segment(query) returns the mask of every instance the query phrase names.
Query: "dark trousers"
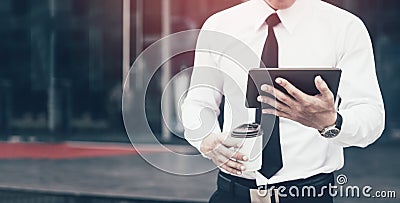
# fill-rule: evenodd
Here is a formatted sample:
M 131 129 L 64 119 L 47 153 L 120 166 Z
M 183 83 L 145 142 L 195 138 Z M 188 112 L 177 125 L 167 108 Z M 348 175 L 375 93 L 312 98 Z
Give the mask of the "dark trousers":
M 290 181 L 267 186 L 277 188 L 287 188 L 279 193 L 283 195 L 279 199 L 279 203 L 333 203 L 333 198 L 329 195 L 329 190 L 325 187 L 334 186 L 334 177 L 332 173 L 330 174 L 321 174 L 305 179 Z M 211 197 L 209 201 L 211 203 L 250 203 L 250 189 L 258 188 L 257 187 L 254 180 L 247 180 L 233 176 L 220 172 L 218 179 L 218 189 Z M 307 191 L 309 187 L 315 188 L 316 197 Z M 299 196 L 292 194 L 296 194 L 296 190 L 292 189 L 294 187 L 299 189 Z M 271 197 L 271 202 L 275 203 L 274 197 Z M 290 189 L 293 193 L 288 193 Z M 232 182 L 227 182 L 228 179 Z

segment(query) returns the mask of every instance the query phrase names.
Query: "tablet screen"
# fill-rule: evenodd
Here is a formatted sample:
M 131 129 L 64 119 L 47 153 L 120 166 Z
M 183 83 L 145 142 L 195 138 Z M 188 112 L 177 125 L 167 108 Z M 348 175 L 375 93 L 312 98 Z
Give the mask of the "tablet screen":
M 276 88 L 285 93 L 288 94 L 286 90 L 275 82 L 276 78 L 280 77 L 287 80 L 296 87 L 300 90 L 309 95 L 315 95 L 320 94 L 318 90 L 315 85 L 315 77 L 321 76 L 326 83 L 327 83 L 329 88 L 333 93 L 336 99 L 337 92 L 339 85 L 341 74 L 341 70 L 336 68 L 256 68 L 249 71 L 247 88 L 246 99 L 246 107 L 251 108 L 260 108 L 261 104 L 256 100 L 259 95 L 267 96 L 271 96 L 261 90 L 261 86 L 265 84 L 272 85 Z

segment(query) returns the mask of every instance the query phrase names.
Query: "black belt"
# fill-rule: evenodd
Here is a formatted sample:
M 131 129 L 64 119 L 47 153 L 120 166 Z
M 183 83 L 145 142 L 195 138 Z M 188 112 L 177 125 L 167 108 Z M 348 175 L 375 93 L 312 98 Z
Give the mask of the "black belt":
M 257 189 L 258 187 L 255 180 L 251 180 L 242 178 L 235 176 L 230 175 L 223 172 L 219 172 L 217 181 L 218 189 L 225 192 L 231 193 L 232 195 L 248 199 L 250 198 L 250 189 Z M 321 174 L 315 175 L 306 179 L 293 180 L 275 184 L 268 185 L 268 189 L 272 187 L 277 188 L 281 186 L 288 188 L 292 186 L 302 187 L 305 186 L 312 186 L 321 187 L 330 183 L 334 184 L 333 183 L 334 178 L 333 173 L 325 174 Z

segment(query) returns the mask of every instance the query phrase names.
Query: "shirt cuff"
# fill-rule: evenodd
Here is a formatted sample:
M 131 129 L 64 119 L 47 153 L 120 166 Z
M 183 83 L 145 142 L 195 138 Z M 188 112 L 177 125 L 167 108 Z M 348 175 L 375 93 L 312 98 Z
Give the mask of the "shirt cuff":
M 339 111 L 339 113 L 342 117 L 342 124 L 340 132 L 338 136 L 334 138 L 330 139 L 330 141 L 334 143 L 343 147 L 349 147 L 352 145 L 348 143 L 350 142 L 352 137 L 356 134 L 357 128 L 357 123 L 350 119 L 352 118 L 351 113 L 350 111 L 342 110 L 344 111 Z

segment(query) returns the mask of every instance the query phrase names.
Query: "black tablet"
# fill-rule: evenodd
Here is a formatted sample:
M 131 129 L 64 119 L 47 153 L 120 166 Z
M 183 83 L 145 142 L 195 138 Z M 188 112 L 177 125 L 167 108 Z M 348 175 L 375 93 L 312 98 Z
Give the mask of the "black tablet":
M 258 68 L 249 70 L 246 98 L 246 108 L 260 108 L 261 104 L 257 100 L 257 98 L 260 94 L 264 96 L 271 96 L 261 90 L 261 86 L 265 84 L 273 85 L 274 87 L 287 94 L 288 94 L 286 90 L 275 82 L 276 78 L 280 77 L 287 80 L 299 89 L 305 93 L 309 95 L 315 95 L 319 94 L 319 92 L 315 85 L 315 77 L 321 76 L 335 96 L 336 97 L 341 75 L 342 70 L 335 68 Z

